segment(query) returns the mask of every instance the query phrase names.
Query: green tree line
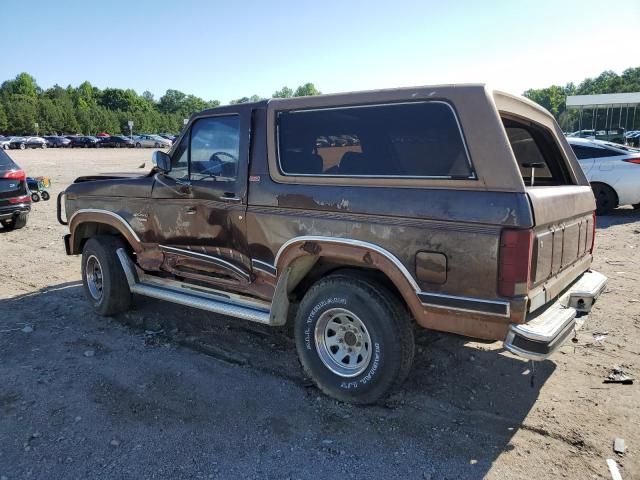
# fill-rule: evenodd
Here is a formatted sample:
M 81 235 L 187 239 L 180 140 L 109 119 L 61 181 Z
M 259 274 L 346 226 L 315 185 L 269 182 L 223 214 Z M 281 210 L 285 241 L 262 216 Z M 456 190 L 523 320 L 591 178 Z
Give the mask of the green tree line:
M 553 114 L 563 129 L 568 130 L 576 127 L 579 110 L 566 110 L 566 96 L 571 95 L 579 95 L 636 92 L 640 92 L 640 67 L 625 69 L 621 75 L 609 70 L 603 72 L 595 78 L 589 78 L 585 79 L 577 85 L 569 83 L 564 86 L 554 85 L 540 89 L 530 89 L 524 92 L 524 96 L 541 105 Z M 591 117 L 583 119 L 584 129 L 591 125 Z M 590 111 L 587 115 L 592 115 L 595 113 Z
M 86 81 L 76 87 L 70 85 L 65 88 L 58 85 L 45 89 L 39 87 L 34 77 L 26 73 L 21 73 L 13 79 L 5 81 L 0 85 L 0 132 L 10 135 L 46 134 L 63 133 L 95 134 L 104 131 L 112 134 L 129 133 L 128 120 L 134 121 L 134 132 L 178 132 L 182 127 L 184 119 L 199 111 L 220 105 L 219 100 L 207 100 L 169 88 L 158 100 L 147 90 L 140 95 L 131 89 L 106 88 L 101 90 Z M 594 78 L 587 78 L 577 85 L 570 83 L 564 86 L 553 85 L 547 88 L 527 90 L 522 94 L 548 110 L 555 116 L 562 128 L 567 129 L 576 125 L 578 110 L 566 111 L 566 96 L 573 95 L 630 92 L 640 92 L 640 67 L 626 69 L 620 76 L 612 71 L 606 71 Z M 321 93 L 311 82 L 293 89 L 286 86 L 272 94 L 271 98 L 286 98 L 298 96 L 317 95 Z M 231 104 L 251 102 L 265 99 L 258 95 L 231 100 Z
M 128 120 L 134 121 L 134 132 L 178 132 L 182 128 L 184 119 L 197 112 L 221 105 L 218 100 L 207 100 L 169 88 L 157 101 L 148 90 L 141 95 L 131 89 L 106 88 L 102 90 L 86 81 L 76 87 L 70 85 L 65 88 L 56 85 L 45 90 L 38 86 L 35 78 L 27 73 L 20 73 L 13 79 L 5 81 L 0 85 L 0 132 L 8 135 L 57 134 L 76 134 L 94 135 L 100 132 L 107 132 L 111 134 L 129 134 Z M 274 98 L 321 94 L 311 82 L 294 89 L 284 87 L 273 94 Z M 243 103 L 263 99 L 256 95 L 234 100 L 230 103 Z

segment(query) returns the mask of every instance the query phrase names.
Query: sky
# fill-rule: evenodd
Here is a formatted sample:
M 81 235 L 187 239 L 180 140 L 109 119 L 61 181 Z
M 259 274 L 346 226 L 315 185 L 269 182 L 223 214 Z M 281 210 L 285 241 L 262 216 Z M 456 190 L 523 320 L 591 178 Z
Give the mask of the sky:
M 620 73 L 626 68 L 640 66 L 638 35 L 640 24 L 640 0 L 594 1 L 528 0 L 460 1 L 399 0 L 387 1 L 284 0 L 256 1 L 155 0 L 103 1 L 0 0 L 3 21 L 0 27 L 0 82 L 25 71 L 34 76 L 41 87 L 75 85 L 87 80 L 97 87 L 133 88 L 139 93 L 149 89 L 158 99 L 168 88 L 223 102 L 254 94 L 267 97 L 285 85 L 292 87 L 311 81 L 324 93 L 447 83 L 480 82 L 518 95 L 527 89 L 580 81 L 609 69 Z

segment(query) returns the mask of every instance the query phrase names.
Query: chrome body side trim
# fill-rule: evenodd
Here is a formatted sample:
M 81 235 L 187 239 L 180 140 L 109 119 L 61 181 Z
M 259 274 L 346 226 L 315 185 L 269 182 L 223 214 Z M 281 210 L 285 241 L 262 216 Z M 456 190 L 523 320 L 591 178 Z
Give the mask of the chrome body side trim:
M 471 297 L 459 296 L 427 292 L 418 292 L 418 295 L 423 305 L 431 307 L 485 315 L 498 316 L 507 318 L 510 317 L 510 304 L 508 301 L 480 299 Z
M 105 214 L 110 216 L 116 219 L 130 232 L 133 237 L 137 242 L 142 242 L 138 236 L 127 221 L 121 216 L 113 212 L 107 210 L 97 209 L 80 209 L 75 212 L 68 221 L 69 224 L 71 224 L 76 216 L 80 214 L 87 213 L 94 213 Z
M 230 262 L 218 257 L 188 250 L 164 245 L 159 245 L 160 249 L 165 252 L 190 257 L 207 262 L 209 262 L 232 271 L 246 280 L 249 281 L 251 277 L 248 272 Z
M 251 260 L 253 270 L 254 269 L 259 270 L 268 274 L 272 276 L 277 276 L 277 271 L 276 267 L 266 262 L 255 259 Z
M 274 263 L 276 267 L 283 252 L 292 244 L 302 242 L 321 242 L 339 244 L 343 244 L 368 249 L 373 251 L 385 257 L 395 265 L 414 289 L 416 293 L 420 293 L 420 288 L 405 266 L 400 261 L 397 257 L 385 249 L 377 245 L 367 242 L 346 238 L 315 236 L 301 236 L 290 239 L 281 246 L 275 258 Z

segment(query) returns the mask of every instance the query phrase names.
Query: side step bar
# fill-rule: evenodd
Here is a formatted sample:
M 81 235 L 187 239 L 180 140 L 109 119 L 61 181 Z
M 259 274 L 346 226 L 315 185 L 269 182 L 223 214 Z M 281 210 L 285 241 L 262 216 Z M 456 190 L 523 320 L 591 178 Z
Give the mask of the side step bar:
M 196 287 L 181 282 L 155 278 L 144 274 L 138 274 L 136 267 L 124 249 L 118 248 L 117 254 L 127 279 L 131 292 L 150 297 L 219 314 L 264 324 L 270 325 L 270 303 L 252 299 L 246 299 L 238 295 L 232 295 L 210 289 Z

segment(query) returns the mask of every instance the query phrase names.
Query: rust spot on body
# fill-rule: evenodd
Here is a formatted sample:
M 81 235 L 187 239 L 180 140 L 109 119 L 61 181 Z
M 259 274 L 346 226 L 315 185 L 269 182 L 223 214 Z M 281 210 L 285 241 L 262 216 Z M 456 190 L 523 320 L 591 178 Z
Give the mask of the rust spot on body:
M 319 244 L 315 242 L 305 242 L 301 247 L 301 249 L 310 254 L 315 255 L 319 254 L 321 250 L 321 248 Z

